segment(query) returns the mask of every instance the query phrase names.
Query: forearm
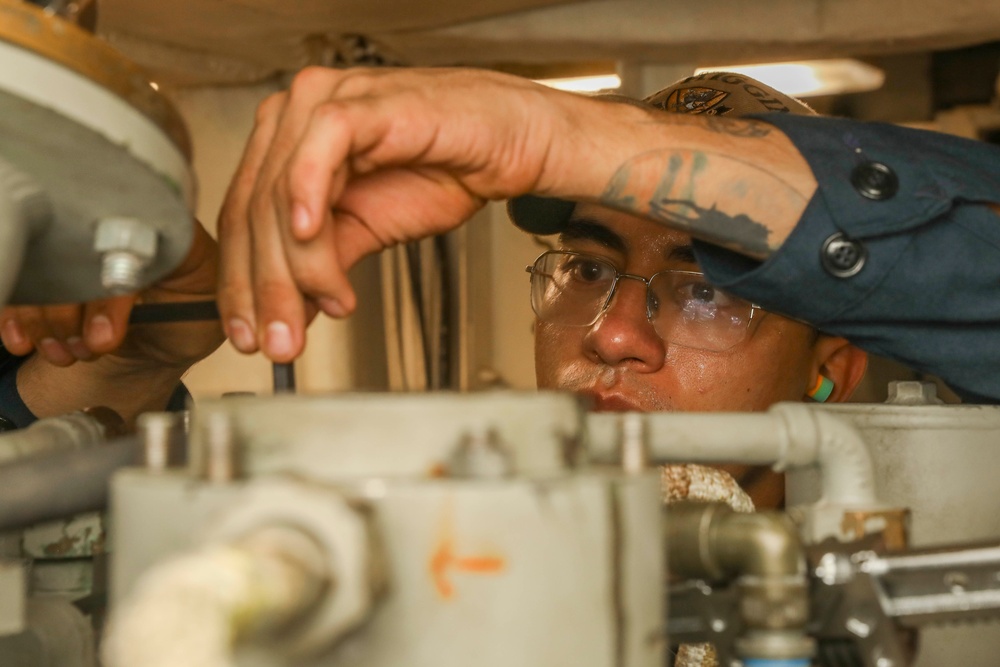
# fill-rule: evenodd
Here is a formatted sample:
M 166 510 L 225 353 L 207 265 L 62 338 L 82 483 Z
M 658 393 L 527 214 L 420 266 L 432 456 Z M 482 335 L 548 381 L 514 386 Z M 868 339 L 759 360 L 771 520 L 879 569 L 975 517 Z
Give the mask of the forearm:
M 90 363 L 77 363 L 67 367 L 57 367 L 34 355 L 25 361 L 17 371 L 17 388 L 26 406 L 39 418 L 61 415 L 88 407 L 102 406 L 111 408 L 121 416 L 129 427 L 133 426 L 136 417 L 143 412 L 164 410 L 185 371 L 185 367 L 150 364 L 106 356 Z
M 556 196 L 584 198 L 646 217 L 756 259 L 767 259 L 788 237 L 815 191 L 817 183 L 808 164 L 790 140 L 776 127 L 754 119 L 732 119 L 651 112 L 618 104 L 593 105 L 591 121 L 597 126 L 616 128 L 601 139 L 610 154 L 604 159 L 583 159 L 577 150 L 567 162 L 554 167 L 561 175 L 554 176 Z

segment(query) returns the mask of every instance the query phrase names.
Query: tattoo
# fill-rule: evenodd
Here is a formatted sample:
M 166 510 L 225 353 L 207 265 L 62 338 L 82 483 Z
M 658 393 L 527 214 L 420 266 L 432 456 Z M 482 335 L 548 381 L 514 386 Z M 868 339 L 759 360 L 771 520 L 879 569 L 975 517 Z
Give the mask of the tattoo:
M 731 179 L 719 182 L 712 179 L 713 155 L 702 152 L 652 151 L 629 160 L 616 171 L 599 200 L 601 204 L 639 215 L 689 233 L 694 237 L 722 245 L 742 254 L 761 259 L 770 255 L 774 248 L 769 245 L 771 227 L 754 217 L 760 215 L 760 197 L 753 197 L 755 193 L 772 191 L 779 200 L 784 198 L 780 183 L 773 180 L 766 172 L 749 165 L 748 178 Z M 728 202 L 726 211 L 719 210 L 717 203 L 722 200 Z
M 600 198 L 600 202 L 613 208 L 629 211 L 638 211 L 635 197 L 625 193 L 630 184 L 631 178 L 630 167 L 626 164 L 619 168 L 613 176 L 609 184 Z
M 671 226 L 694 231 L 699 237 L 711 240 L 725 241 L 725 245 L 747 255 L 758 257 L 767 256 L 770 252 L 768 241 L 769 231 L 767 227 L 744 214 L 728 215 L 714 208 L 705 209 L 698 206 L 691 200 L 659 199 L 650 202 L 650 217 L 659 222 L 663 222 Z

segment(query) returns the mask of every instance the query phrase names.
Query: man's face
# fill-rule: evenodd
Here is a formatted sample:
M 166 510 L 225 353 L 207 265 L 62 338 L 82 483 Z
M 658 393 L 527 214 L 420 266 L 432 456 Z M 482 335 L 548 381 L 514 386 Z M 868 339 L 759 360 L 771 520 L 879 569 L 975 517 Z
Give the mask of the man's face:
M 771 313 L 755 311 L 747 337 L 733 348 L 720 352 L 689 348 L 663 341 L 646 318 L 646 287 L 639 281 L 625 279 L 619 283 L 612 303 L 592 326 L 568 326 L 536 321 L 535 352 L 538 388 L 570 390 L 590 397 L 596 410 L 678 411 L 738 411 L 761 410 L 780 400 L 802 400 L 815 378 L 814 346 L 816 338 L 814 331 L 805 325 Z M 567 231 L 560 238 L 560 249 L 589 253 L 609 260 L 621 272 L 648 277 L 660 271 L 671 269 L 696 271 L 690 237 L 647 220 L 594 205 L 579 204 Z

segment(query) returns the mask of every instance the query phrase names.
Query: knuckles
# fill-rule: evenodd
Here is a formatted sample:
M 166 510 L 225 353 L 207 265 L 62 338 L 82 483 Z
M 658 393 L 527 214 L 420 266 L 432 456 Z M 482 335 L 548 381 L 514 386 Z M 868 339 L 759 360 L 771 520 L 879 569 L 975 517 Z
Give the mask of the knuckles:
M 259 126 L 271 122 L 272 118 L 279 116 L 287 103 L 288 93 L 283 91 L 268 95 L 258 106 L 255 113 L 255 124 Z

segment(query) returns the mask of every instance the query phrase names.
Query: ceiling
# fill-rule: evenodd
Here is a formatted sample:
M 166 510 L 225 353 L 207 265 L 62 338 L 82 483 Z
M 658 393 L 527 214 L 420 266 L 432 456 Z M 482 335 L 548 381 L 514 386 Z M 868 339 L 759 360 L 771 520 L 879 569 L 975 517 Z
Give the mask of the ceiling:
M 248 83 L 286 74 L 309 64 L 394 63 L 412 65 L 467 65 L 531 71 L 625 62 L 686 65 L 702 65 L 809 57 L 884 56 L 952 49 L 1000 40 L 1000 0 L 594 0 L 586 2 L 555 0 L 187 0 L 99 0 L 97 32 L 163 82 L 174 85 L 211 85 Z

